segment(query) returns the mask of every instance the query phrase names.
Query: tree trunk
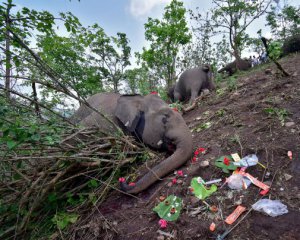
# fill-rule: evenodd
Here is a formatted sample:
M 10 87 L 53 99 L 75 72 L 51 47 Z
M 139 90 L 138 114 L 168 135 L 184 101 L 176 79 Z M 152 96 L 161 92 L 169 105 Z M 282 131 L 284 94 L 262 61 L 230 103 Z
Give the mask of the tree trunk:
M 5 52 L 6 56 L 6 70 L 5 85 L 6 95 L 9 100 L 10 98 L 10 94 L 11 78 L 11 62 L 10 43 L 10 34 L 9 30 L 11 21 L 10 20 L 10 10 L 12 6 L 10 3 L 8 3 L 6 13 L 6 17 L 5 21 L 6 27 L 6 36 L 5 34 L 6 42 Z
M 33 102 L 35 108 L 35 112 L 38 118 L 39 117 L 41 120 L 41 115 L 39 106 L 38 101 L 37 93 L 36 89 L 36 85 L 35 81 L 32 81 L 32 89 L 33 93 L 32 91 L 34 101 Z

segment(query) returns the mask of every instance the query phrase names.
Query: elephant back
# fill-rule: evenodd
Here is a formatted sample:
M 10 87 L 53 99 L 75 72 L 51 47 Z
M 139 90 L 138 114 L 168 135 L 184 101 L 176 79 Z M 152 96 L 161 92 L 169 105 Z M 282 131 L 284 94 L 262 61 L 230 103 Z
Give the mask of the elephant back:
M 72 117 L 72 121 L 86 127 L 96 126 L 100 127 L 105 130 L 114 130 L 110 123 L 106 120 L 99 114 L 91 109 L 87 106 L 83 104 L 79 108 Z M 114 114 L 118 99 L 120 98 L 120 94 L 114 93 L 98 93 L 88 98 L 87 101 L 89 105 L 113 120 L 116 121 Z

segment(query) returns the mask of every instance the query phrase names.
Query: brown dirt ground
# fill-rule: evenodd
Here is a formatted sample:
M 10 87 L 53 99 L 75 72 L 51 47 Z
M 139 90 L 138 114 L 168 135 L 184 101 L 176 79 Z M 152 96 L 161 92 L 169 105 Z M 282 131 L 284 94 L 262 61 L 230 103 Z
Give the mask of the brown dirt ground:
M 271 176 L 266 179 L 264 169 L 259 166 L 249 167 L 246 171 L 259 179 L 272 183 L 270 193 L 266 196 L 272 199 L 278 199 L 288 206 L 289 213 L 275 218 L 253 211 L 248 214 L 243 221 L 230 232 L 226 239 L 300 239 L 300 185 L 300 72 L 300 54 L 281 59 L 283 66 L 292 76 L 284 78 L 279 76 L 273 64 L 264 65 L 243 74 L 239 76 L 236 90 L 230 92 L 224 88 L 204 98 L 196 109 L 183 116 L 191 129 L 200 127 L 205 123 L 210 122 L 212 127 L 193 132 L 194 147 L 203 147 L 208 148 L 208 152 L 200 157 L 197 163 L 189 162 L 181 168 L 188 176 L 182 179 L 183 183 L 179 185 L 167 186 L 175 175 L 171 174 L 134 198 L 115 191 L 108 198 L 93 215 L 88 214 L 81 231 L 77 232 L 76 239 L 113 239 L 132 240 L 139 239 L 148 240 L 157 239 L 159 227 L 158 223 L 159 217 L 151 210 L 159 201 L 158 196 L 174 194 L 182 198 L 184 202 L 184 207 L 179 218 L 176 222 L 170 222 L 167 228 L 161 230 L 173 234 L 174 238 L 160 238 L 164 239 L 215 239 L 217 235 L 232 228 L 221 220 L 227 217 L 235 208 L 238 200 L 242 200 L 242 205 L 250 209 L 252 204 L 261 198 L 258 188 L 252 184 L 247 190 L 233 191 L 226 186 L 221 189 L 206 199 L 207 203 L 218 206 L 220 212 L 214 213 L 207 211 L 201 212 L 195 217 L 190 216 L 191 208 L 202 206 L 202 202 L 198 201 L 189 193 L 188 188 L 191 178 L 199 176 L 206 180 L 220 178 L 224 179 L 227 175 L 213 165 L 213 160 L 220 156 L 237 152 L 241 156 L 254 153 L 258 156 L 260 162 L 267 166 Z M 288 115 L 282 123 L 278 115 L 270 115 L 264 110 L 268 108 L 288 111 Z M 208 229 L 213 220 L 217 225 L 216 231 L 212 234 Z M 210 160 L 210 165 L 205 168 L 199 166 L 202 160 Z M 293 152 L 293 161 L 286 156 L 289 150 Z M 265 74 L 265 68 L 272 68 L 272 74 Z M 286 180 L 284 174 L 288 174 L 292 176 L 291 180 Z M 289 122 L 295 123 L 289 127 Z M 235 223 L 243 217 L 241 216 Z

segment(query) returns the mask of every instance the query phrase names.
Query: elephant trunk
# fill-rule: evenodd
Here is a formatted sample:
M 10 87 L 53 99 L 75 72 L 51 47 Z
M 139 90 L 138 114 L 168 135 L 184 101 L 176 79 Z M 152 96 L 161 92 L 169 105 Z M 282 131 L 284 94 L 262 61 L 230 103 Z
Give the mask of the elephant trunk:
M 155 182 L 169 173 L 174 170 L 181 166 L 191 157 L 192 153 L 192 137 L 190 131 L 187 127 L 182 131 L 186 132 L 185 136 L 175 140 L 176 149 L 174 153 L 166 159 L 152 169 L 136 183 L 134 187 L 127 186 L 124 182 L 121 186 L 122 189 L 129 193 L 133 194 L 138 193 L 147 188 Z

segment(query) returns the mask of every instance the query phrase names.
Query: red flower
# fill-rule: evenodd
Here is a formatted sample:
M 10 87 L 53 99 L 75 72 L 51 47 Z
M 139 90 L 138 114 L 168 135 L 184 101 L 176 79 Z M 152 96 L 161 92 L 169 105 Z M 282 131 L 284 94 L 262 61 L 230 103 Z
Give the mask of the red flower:
M 196 162 L 197 160 L 196 156 L 195 158 L 194 156 L 192 159 L 192 162 Z
M 199 154 L 199 151 L 197 149 L 194 153 L 195 156 Z
M 178 112 L 178 109 L 175 107 L 171 109 L 175 110 L 174 111 Z
M 126 181 L 124 177 L 120 177 L 119 180 L 120 183 L 122 183 Z
M 202 153 L 203 153 L 207 150 L 204 148 L 198 147 L 200 148 L 196 149 Z
M 176 184 L 177 183 L 177 179 L 175 178 L 173 178 L 172 181 L 173 184 Z
M 150 92 L 150 94 L 157 95 L 159 93 L 157 91 L 154 91 Z
M 223 161 L 224 164 L 228 166 L 230 165 L 230 160 L 229 159 L 225 157 Z
M 127 185 L 131 186 L 135 186 L 135 183 L 133 182 L 131 182 Z
M 161 228 L 166 228 L 167 226 L 167 221 L 163 219 L 160 219 L 159 222 L 158 222 Z
M 177 172 L 178 177 L 179 176 L 183 176 L 183 172 L 184 171 L 180 170 L 178 171 Z
M 190 192 L 194 192 L 194 189 L 191 187 L 189 188 Z

